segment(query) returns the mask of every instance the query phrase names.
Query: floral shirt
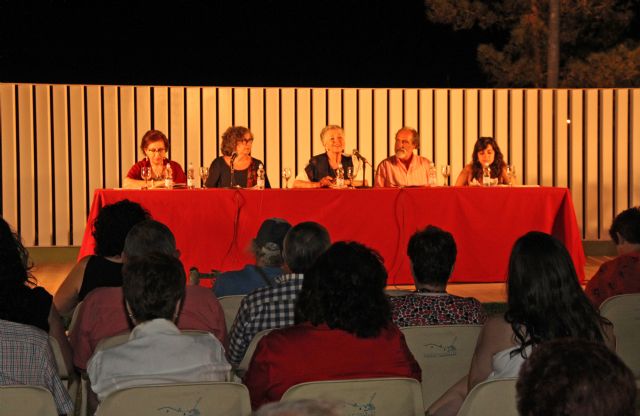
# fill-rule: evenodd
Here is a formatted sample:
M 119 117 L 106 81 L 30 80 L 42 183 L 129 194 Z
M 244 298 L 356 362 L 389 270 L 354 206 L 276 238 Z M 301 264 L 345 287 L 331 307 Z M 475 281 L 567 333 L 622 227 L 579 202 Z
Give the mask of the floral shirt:
M 415 292 L 409 295 L 399 296 L 391 296 L 390 300 L 392 307 L 393 321 L 398 327 L 415 326 L 440 325 L 471 324 L 483 324 L 487 316 L 480 302 L 474 298 L 464 298 L 446 293 L 425 293 Z

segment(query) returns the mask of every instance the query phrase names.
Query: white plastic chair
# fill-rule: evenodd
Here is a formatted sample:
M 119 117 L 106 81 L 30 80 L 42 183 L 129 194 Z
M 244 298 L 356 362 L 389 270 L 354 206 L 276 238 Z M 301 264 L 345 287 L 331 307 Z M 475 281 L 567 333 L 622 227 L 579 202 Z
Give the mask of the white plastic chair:
M 483 325 L 434 325 L 432 326 L 417 326 L 400 328 L 404 335 L 409 348 L 422 370 L 422 391 L 423 401 L 426 409 L 450 387 L 468 373 L 479 333 Z
M 238 383 L 220 382 L 209 382 L 205 383 L 190 383 L 143 386 L 126 388 L 115 392 L 106 397 L 100 404 L 95 416 L 120 416 L 125 415 L 148 416 L 157 416 L 161 414 L 174 415 L 240 416 L 247 416 L 251 414 L 251 407 L 249 393 L 246 386 Z
M 230 332 L 234 321 L 240 307 L 242 300 L 246 295 L 232 295 L 230 296 L 223 296 L 218 299 L 222 307 L 224 313 L 226 326 L 228 332 Z
M 291 387 L 283 395 L 280 401 L 289 401 L 303 399 L 321 399 L 336 402 L 342 415 L 348 416 L 359 415 L 422 416 L 424 412 L 420 384 L 417 380 L 409 378 L 372 378 L 368 379 L 334 380 L 301 383 Z
M 612 322 L 615 336 L 616 336 L 616 352 L 625 363 L 632 371 L 636 379 L 640 379 L 640 293 L 635 294 L 626 294 L 614 296 L 607 299 L 600 305 L 600 312 L 602 316 Z
M 274 329 L 267 329 L 262 331 L 261 331 L 255 335 L 248 346 L 244 356 L 238 366 L 236 370 L 236 375 L 242 379 L 249 367 L 251 360 L 259 342 L 264 336 Z
M 58 414 L 52 393 L 44 387 L 38 386 L 14 385 L 4 385 L 0 387 L 0 416 L 57 416 Z
M 475 386 L 467 395 L 457 415 L 458 416 L 476 416 L 480 415 L 503 416 L 518 416 L 516 397 L 516 386 L 517 378 L 508 378 L 504 379 L 500 379 L 484 381 Z

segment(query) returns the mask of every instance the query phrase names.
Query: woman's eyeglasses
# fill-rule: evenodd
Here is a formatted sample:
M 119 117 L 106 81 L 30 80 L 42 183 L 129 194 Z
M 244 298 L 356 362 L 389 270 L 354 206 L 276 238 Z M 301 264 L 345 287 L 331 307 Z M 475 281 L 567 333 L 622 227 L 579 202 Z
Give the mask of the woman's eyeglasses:
M 149 148 L 145 150 L 148 152 L 162 154 L 163 154 L 167 151 L 166 150 L 165 148 L 153 149 Z
M 246 145 L 251 144 L 253 143 L 254 139 L 253 138 L 249 139 L 243 139 L 239 141 Z

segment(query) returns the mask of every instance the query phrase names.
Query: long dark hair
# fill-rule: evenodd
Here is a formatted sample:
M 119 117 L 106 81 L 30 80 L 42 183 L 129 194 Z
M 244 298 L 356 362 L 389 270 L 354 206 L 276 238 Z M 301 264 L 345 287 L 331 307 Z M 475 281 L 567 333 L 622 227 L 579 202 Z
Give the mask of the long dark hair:
M 505 165 L 504 158 L 495 139 L 491 137 L 480 137 L 476 142 L 474 146 L 472 158 L 472 178 L 479 180 L 483 177 L 483 167 L 479 161 L 478 156 L 479 152 L 486 149 L 490 144 L 495 152 L 494 162 L 490 165 L 491 177 L 500 179 Z
M 579 283 L 572 260 L 563 244 L 555 238 L 543 232 L 529 232 L 517 240 L 512 250 L 509 263 L 507 288 L 508 294 L 508 306 L 505 319 L 510 325 L 520 346 L 515 352 L 524 355 L 524 348 L 546 341 L 563 337 L 573 337 L 603 343 L 603 325 L 610 323 L 601 316 L 585 295 Z
M 391 321 L 391 308 L 384 291 L 387 275 L 380 256 L 374 251 L 357 242 L 337 242 L 318 258 L 311 269 L 305 275 L 301 291 L 298 296 L 295 307 L 295 319 L 297 323 L 308 321 L 315 325 L 324 323 L 332 329 L 341 329 L 362 338 L 376 337 Z

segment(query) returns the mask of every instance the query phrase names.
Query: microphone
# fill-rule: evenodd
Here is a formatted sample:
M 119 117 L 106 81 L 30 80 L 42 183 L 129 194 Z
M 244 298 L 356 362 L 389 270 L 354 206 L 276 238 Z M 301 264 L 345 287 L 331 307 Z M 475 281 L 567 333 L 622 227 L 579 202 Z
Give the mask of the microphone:
M 372 166 L 370 162 L 363 156 L 361 154 L 357 149 L 353 149 L 352 153 L 361 161 L 366 164 L 369 164 L 369 166 Z
M 237 152 L 234 151 L 231 156 L 230 159 L 230 165 L 233 166 L 233 164 L 238 155 Z

